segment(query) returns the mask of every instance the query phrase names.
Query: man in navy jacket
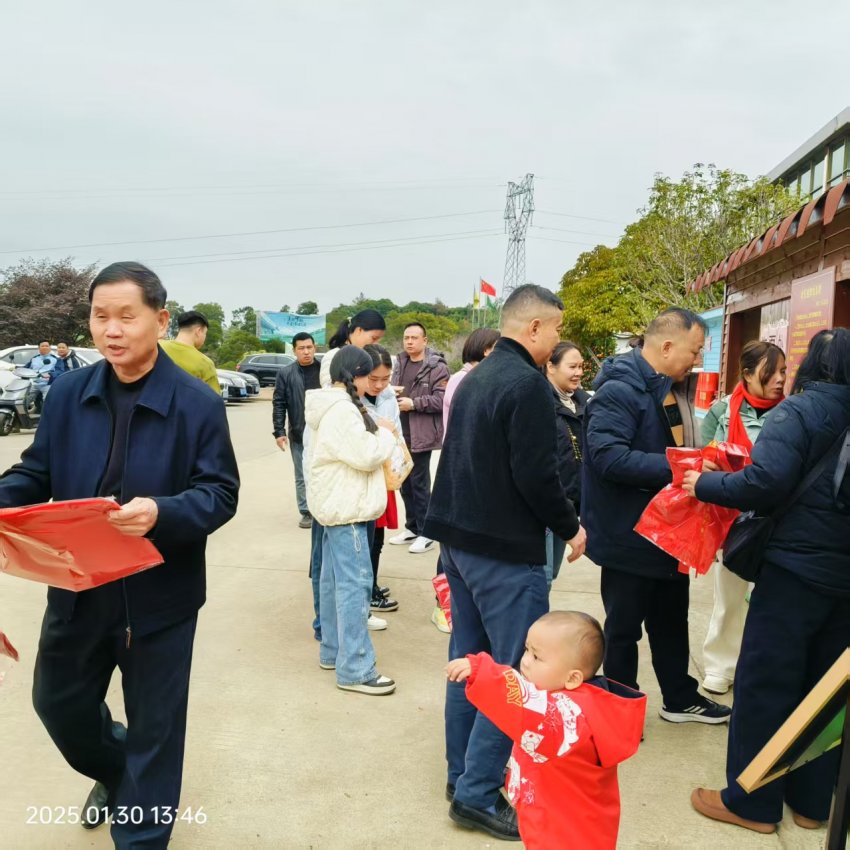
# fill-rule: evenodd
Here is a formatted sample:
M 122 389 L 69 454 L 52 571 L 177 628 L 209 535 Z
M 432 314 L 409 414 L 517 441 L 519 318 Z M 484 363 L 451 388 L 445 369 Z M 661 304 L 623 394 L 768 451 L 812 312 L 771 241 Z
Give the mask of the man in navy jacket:
M 556 426 L 550 386 L 539 367 L 546 363 L 558 341 L 564 306 L 554 293 L 529 283 L 516 289 L 502 306 L 502 335 L 491 354 L 464 379 L 450 407 L 452 428 L 447 431 L 425 526 L 425 535 L 442 543 L 441 555 L 451 592 L 453 621 L 449 659 L 487 651 L 499 663 L 518 667 L 530 625 L 549 610 L 545 571 L 545 531 L 547 527 L 572 545 L 571 562 L 584 552 L 585 535 L 558 475 Z M 450 818 L 461 824 L 507 840 L 519 840 L 515 814 L 499 793 L 512 742 L 466 699 L 463 683 L 447 682 L 446 701 L 447 795 L 451 801 Z
M 137 263 L 116 263 L 101 271 L 89 288 L 91 336 L 105 359 L 91 368 L 69 372 L 51 391 L 32 445 L 0 480 L 0 506 L 11 506 L 97 496 L 115 497 L 123 507 L 109 518 L 125 535 L 150 537 L 164 558 L 162 565 L 78 594 L 50 587 L 35 666 L 33 704 L 54 742 L 73 768 L 97 781 L 83 808 L 83 827 L 94 828 L 113 812 L 112 836 L 116 847 L 166 847 L 180 798 L 190 666 L 198 610 L 205 602 L 205 551 L 207 536 L 234 516 L 240 481 L 222 403 L 211 389 L 182 371 L 158 349 L 158 340 L 167 327 L 166 292 L 155 273 Z M 114 721 L 104 700 L 115 666 L 121 668 L 127 728 Z
M 581 515 L 588 536 L 587 555 L 601 567 L 601 592 L 606 615 L 604 672 L 607 677 L 638 690 L 638 645 L 644 625 L 649 639 L 653 665 L 663 696 L 662 718 L 675 722 L 726 723 L 731 710 L 698 694 L 698 682 L 688 674 L 689 656 L 688 616 L 690 576 L 678 573 L 676 561 L 633 530 L 648 502 L 673 479 L 665 448 L 676 445 L 674 431 L 681 423 L 681 414 L 671 391 L 674 382 L 684 381 L 697 359 L 704 343 L 705 322 L 688 310 L 673 307 L 661 313 L 648 325 L 643 346 L 607 362 L 595 383 L 596 393 L 586 407 Z

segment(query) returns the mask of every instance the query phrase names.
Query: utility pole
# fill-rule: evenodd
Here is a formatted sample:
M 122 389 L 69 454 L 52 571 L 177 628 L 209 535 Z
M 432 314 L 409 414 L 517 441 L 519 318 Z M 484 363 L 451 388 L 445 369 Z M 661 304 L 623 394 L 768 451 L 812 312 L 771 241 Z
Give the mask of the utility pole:
M 503 281 L 502 302 L 519 286 L 523 285 L 526 281 L 525 240 L 527 230 L 533 216 L 534 206 L 533 174 L 528 173 L 520 183 L 509 182 L 508 185 L 504 217 L 505 221 L 505 231 L 509 236 Z

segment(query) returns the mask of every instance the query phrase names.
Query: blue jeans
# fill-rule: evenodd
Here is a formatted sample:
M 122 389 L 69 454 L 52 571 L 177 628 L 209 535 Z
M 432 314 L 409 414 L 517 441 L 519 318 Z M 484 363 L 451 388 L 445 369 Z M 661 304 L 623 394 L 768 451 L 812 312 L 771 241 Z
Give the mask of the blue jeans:
M 470 653 L 487 652 L 499 663 L 517 667 L 523 654 L 527 632 L 532 623 L 550 610 L 543 566 L 499 561 L 442 544 L 441 553 L 444 569 L 450 586 L 453 628 L 449 644 L 449 659 L 461 658 Z M 503 775 L 513 743 L 465 698 L 465 684 L 447 682 L 445 711 L 448 782 L 455 785 L 455 800 L 477 809 L 485 809 L 495 804 L 503 781 Z
M 294 468 L 297 506 L 299 511 L 302 515 L 309 513 L 306 497 L 306 491 L 303 473 L 303 454 L 304 448 L 302 443 L 288 440 Z
M 546 529 L 546 548 L 547 562 L 545 566 L 545 571 L 547 583 L 550 589 L 554 580 L 558 577 L 565 553 L 567 543 L 549 529 Z
M 373 582 L 371 559 L 366 522 L 346 525 L 325 527 L 320 588 L 321 632 L 320 660 L 322 664 L 335 664 L 338 684 L 358 684 L 368 681 L 377 675 L 375 655 L 367 627 Z
M 310 573 L 311 578 L 314 609 L 314 617 L 313 625 L 315 640 L 321 640 L 320 595 L 320 581 L 322 569 L 322 553 L 325 528 L 314 519 L 311 531 L 311 550 Z

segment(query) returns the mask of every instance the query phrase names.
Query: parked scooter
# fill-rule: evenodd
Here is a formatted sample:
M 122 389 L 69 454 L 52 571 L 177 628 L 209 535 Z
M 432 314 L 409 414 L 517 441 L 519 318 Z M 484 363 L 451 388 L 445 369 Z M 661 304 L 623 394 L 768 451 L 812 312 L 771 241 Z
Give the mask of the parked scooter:
M 31 368 L 18 367 L 13 370 L 0 372 L 0 436 L 6 436 L 14 430 L 36 428 L 40 418 L 42 406 L 42 396 L 32 381 L 40 374 Z

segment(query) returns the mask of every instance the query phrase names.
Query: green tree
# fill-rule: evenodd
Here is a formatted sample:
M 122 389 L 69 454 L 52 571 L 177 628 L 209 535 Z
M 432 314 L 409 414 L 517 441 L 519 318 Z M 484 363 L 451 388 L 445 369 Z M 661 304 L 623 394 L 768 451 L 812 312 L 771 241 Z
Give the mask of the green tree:
M 799 200 L 780 185 L 772 185 L 764 177 L 751 182 L 744 174 L 698 163 L 677 182 L 662 175 L 656 175 L 647 206 L 642 211 L 639 220 L 628 227 L 618 247 L 620 266 L 626 281 L 642 293 L 641 318 L 645 324 L 659 309 L 672 305 L 684 306 L 699 312 L 718 305 L 722 302 L 723 284 L 719 283 L 692 294 L 685 289 L 687 284 L 743 244 L 775 223 L 799 205 Z
M 217 352 L 217 363 L 234 365 L 239 362 L 246 353 L 261 349 L 261 342 L 255 335 L 238 326 L 231 325 L 224 331 L 223 338 Z
M 458 323 L 446 318 L 423 312 L 392 313 L 387 319 L 387 331 L 382 344 L 392 349 L 401 347 L 405 325 L 414 322 L 421 322 L 426 328 L 430 347 L 438 350 L 442 350 L 448 347 L 452 339 L 459 335 L 460 327 Z
M 678 181 L 657 174 L 646 206 L 615 247 L 600 246 L 579 256 L 575 264 L 562 278 L 560 291 L 565 303 L 564 333 L 597 355 L 608 352 L 614 331 L 640 333 L 658 311 L 670 306 L 682 306 L 699 312 L 722 303 L 723 282 L 696 293 L 688 292 L 687 284 L 754 236 L 768 228 L 800 204 L 783 186 L 774 186 L 762 177 L 754 181 L 733 171 L 697 164 Z
M 230 327 L 236 326 L 251 334 L 256 334 L 257 315 L 255 309 L 250 306 L 244 306 L 232 312 Z
M 169 338 L 175 338 L 179 330 L 177 322 L 178 316 L 182 313 L 186 312 L 185 308 L 177 301 L 168 299 L 166 302 L 165 306 L 169 313 L 169 327 L 168 334 Z
M 195 305 L 192 309 L 202 313 L 207 319 L 209 327 L 205 344 L 201 350 L 218 363 L 218 352 L 223 340 L 225 315 L 222 306 L 216 302 L 203 302 Z
M 580 345 L 587 356 L 601 360 L 610 353 L 613 347 L 613 334 L 622 331 L 638 332 L 642 328 L 640 314 L 640 296 L 636 289 L 626 283 L 618 263 L 619 257 L 617 250 L 601 245 L 578 256 L 576 265 L 563 276 L 559 293 L 565 305 L 562 335 Z
M 27 259 L 0 272 L 0 347 L 39 342 L 45 338 L 54 343 L 62 341 L 78 345 L 90 344 L 88 290 L 94 275 L 94 266 L 75 268 L 69 258 L 57 261 Z
M 291 310 L 290 305 L 286 304 L 285 304 L 281 307 L 279 312 L 285 313 L 289 313 Z
M 317 303 L 314 301 L 305 301 L 298 305 L 296 309 L 296 314 L 307 315 L 318 315 L 319 311 Z

